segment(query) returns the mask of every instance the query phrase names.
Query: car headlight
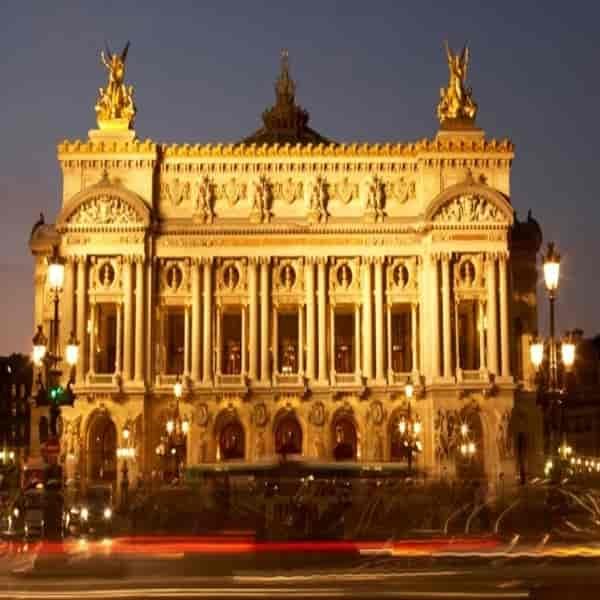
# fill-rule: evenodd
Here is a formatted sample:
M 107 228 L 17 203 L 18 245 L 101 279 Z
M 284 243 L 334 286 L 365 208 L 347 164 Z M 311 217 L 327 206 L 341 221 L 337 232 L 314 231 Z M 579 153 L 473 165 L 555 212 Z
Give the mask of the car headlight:
M 104 513 L 103 514 L 105 519 L 107 520 L 111 519 L 112 515 L 112 511 L 111 508 L 108 507 L 104 509 Z
M 77 507 L 73 507 L 70 509 L 70 513 L 73 514 L 79 514 L 80 512 L 79 508 Z
M 18 518 L 20 514 L 19 508 L 17 507 L 16 506 L 13 510 L 13 514 L 15 518 Z
M 80 513 L 81 517 L 81 519 L 85 521 L 88 519 L 89 513 L 87 508 L 85 507 L 83 508 L 82 508 Z

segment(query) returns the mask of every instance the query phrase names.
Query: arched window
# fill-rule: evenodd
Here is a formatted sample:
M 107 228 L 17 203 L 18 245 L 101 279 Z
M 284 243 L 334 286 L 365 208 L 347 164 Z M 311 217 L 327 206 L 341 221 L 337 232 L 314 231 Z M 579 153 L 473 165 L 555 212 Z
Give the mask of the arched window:
M 275 431 L 275 447 L 278 454 L 302 454 L 302 431 L 297 419 L 294 415 L 286 415 L 278 421 Z
M 219 444 L 220 458 L 224 460 L 243 459 L 245 455 L 245 437 L 244 430 L 241 424 L 238 420 L 234 420 L 225 424 L 220 431 L 219 438 Z
M 117 435 L 116 428 L 111 418 L 106 415 L 101 415 L 95 418 L 90 428 L 88 450 L 90 463 L 89 478 L 94 481 L 115 482 L 117 475 L 116 449 L 117 443 Z
M 351 417 L 347 416 L 340 416 L 334 420 L 332 427 L 333 439 L 333 452 L 335 460 L 341 461 L 346 460 L 355 460 L 357 457 L 357 434 L 355 425 Z

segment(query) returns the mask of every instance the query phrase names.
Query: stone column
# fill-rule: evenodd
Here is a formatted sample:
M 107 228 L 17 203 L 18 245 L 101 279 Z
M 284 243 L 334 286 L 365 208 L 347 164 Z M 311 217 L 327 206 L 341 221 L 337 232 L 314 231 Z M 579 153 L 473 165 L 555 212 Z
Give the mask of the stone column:
M 432 377 L 440 377 L 440 360 L 441 356 L 440 347 L 440 334 L 439 311 L 439 295 L 440 289 L 439 282 L 438 265 L 439 261 L 437 257 L 432 255 L 430 269 L 430 288 L 429 292 L 430 296 L 431 318 L 431 373 Z
M 354 313 L 355 323 L 355 359 L 354 372 L 359 375 L 361 374 L 361 334 L 360 311 L 360 304 L 356 304 Z
M 141 384 L 144 380 L 145 369 L 144 358 L 144 328 L 145 288 L 144 265 L 145 261 L 143 257 L 138 257 L 136 261 L 136 290 L 135 313 L 135 381 Z
M 490 372 L 497 375 L 499 371 L 498 358 L 498 335 L 497 312 L 497 291 L 496 268 L 496 260 L 493 255 L 489 255 L 487 259 L 487 292 L 488 296 L 487 301 L 488 350 L 488 367 Z
M 306 375 L 309 380 L 314 380 L 316 373 L 316 354 L 315 331 L 315 290 L 314 267 L 314 260 L 310 258 L 306 261 L 305 272 L 306 309 L 307 367 Z
M 391 382 L 393 379 L 392 347 L 392 307 L 390 301 L 386 305 L 387 341 L 386 350 L 388 370 L 388 380 Z
M 247 362 L 248 350 L 247 315 L 248 309 L 247 305 L 242 305 L 241 312 L 241 366 L 240 370 L 243 378 L 247 375 Z
M 327 383 L 327 355 L 326 342 L 327 334 L 326 311 L 327 296 L 326 285 L 326 270 L 327 258 L 320 258 L 318 261 L 318 330 L 317 335 L 319 347 L 318 360 L 318 378 L 321 383 Z
M 299 304 L 298 307 L 298 362 L 297 360 L 298 368 L 298 374 L 302 376 L 304 375 L 304 308 L 303 304 Z
M 329 306 L 329 315 L 330 335 L 329 339 L 330 343 L 329 353 L 330 361 L 330 380 L 333 384 L 335 381 L 335 374 L 336 370 L 335 361 L 336 352 L 335 343 L 335 337 L 336 333 L 335 326 L 335 306 L 332 301 Z
M 116 345 L 115 368 L 115 374 L 119 375 L 121 373 L 122 365 L 122 303 L 118 302 L 116 305 Z
M 191 360 L 191 378 L 194 383 L 200 382 L 201 358 L 201 304 L 200 263 L 197 259 L 193 259 L 191 266 L 192 321 Z
M 260 299 L 261 337 L 260 341 L 261 347 L 260 353 L 261 357 L 261 380 L 263 384 L 267 385 L 271 377 L 270 370 L 269 337 L 269 270 L 270 262 L 268 258 L 262 258 L 260 262 Z
M 87 287 L 86 282 L 86 262 L 87 258 L 84 255 L 77 257 L 77 338 L 80 345 L 79 360 L 76 366 L 76 382 L 80 384 L 84 383 L 86 368 L 87 333 L 86 328 L 87 323 L 86 314 Z
M 375 352 L 376 374 L 376 380 L 382 384 L 385 380 L 384 366 L 385 362 L 384 357 L 384 329 L 383 320 L 384 322 L 383 312 L 384 308 L 383 303 L 383 259 L 378 257 L 375 261 L 374 289 L 375 315 L 375 333 L 376 345 Z
M 411 359 L 412 371 L 415 373 L 419 373 L 420 366 L 419 363 L 418 340 L 418 329 L 417 304 L 413 302 L 411 305 L 411 347 L 412 361 Z
M 203 353 L 203 384 L 210 385 L 212 378 L 212 355 L 213 351 L 212 332 L 212 259 L 205 259 L 203 262 Z
M 94 375 L 95 371 L 96 336 L 97 320 L 97 305 L 95 301 L 90 302 L 90 335 L 89 358 L 88 360 L 89 364 L 89 368 L 88 375 Z
M 222 367 L 223 363 L 222 358 L 222 315 L 222 308 L 217 305 L 216 310 L 216 366 L 215 371 L 218 377 L 222 372 Z
M 185 381 L 189 378 L 190 374 L 190 306 L 186 303 L 184 306 L 184 349 L 183 380 Z
M 251 258 L 248 263 L 249 289 L 249 362 L 248 376 L 254 383 L 258 377 L 258 359 L 259 355 L 258 340 L 258 282 L 257 263 L 256 259 Z
M 133 356 L 133 342 L 132 338 L 133 324 L 133 307 L 132 274 L 132 264 L 131 257 L 124 257 L 123 264 L 123 316 L 124 338 L 123 361 L 123 380 L 128 383 L 132 378 Z
M 273 306 L 272 312 L 273 330 L 272 346 L 273 364 L 273 370 L 274 374 L 279 374 L 279 344 L 278 333 L 279 329 L 278 324 L 278 314 L 277 307 Z
M 482 300 L 477 300 L 478 312 L 479 334 L 479 351 L 480 369 L 486 369 L 485 348 L 485 331 L 484 320 L 485 313 L 484 304 Z
M 500 328 L 501 350 L 501 372 L 503 377 L 509 377 L 511 372 L 510 367 L 509 340 L 509 317 L 507 275 L 507 257 L 501 254 L 499 264 L 499 282 L 500 304 Z
M 362 263 L 362 268 L 363 316 L 363 376 L 369 380 L 373 379 L 373 362 L 372 358 L 373 342 L 373 335 L 372 303 L 373 297 L 372 291 L 371 262 L 369 258 L 363 258 Z
M 449 277 L 450 263 L 448 254 L 442 256 L 442 311 L 443 333 L 443 371 L 445 379 L 452 377 L 451 362 L 451 314 L 450 291 L 450 281 Z
M 61 312 L 59 346 L 61 356 L 65 359 L 66 346 L 72 332 L 75 331 L 73 322 L 75 309 L 75 276 L 74 261 L 73 257 L 67 257 L 65 263 L 64 282 L 61 303 L 62 308 Z M 65 360 L 65 366 L 64 371 L 68 381 L 70 368 Z

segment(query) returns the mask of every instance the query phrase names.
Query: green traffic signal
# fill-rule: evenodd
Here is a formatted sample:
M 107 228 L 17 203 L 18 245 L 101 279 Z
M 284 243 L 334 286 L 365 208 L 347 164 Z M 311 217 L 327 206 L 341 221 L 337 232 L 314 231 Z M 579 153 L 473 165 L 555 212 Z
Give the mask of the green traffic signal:
M 60 404 L 63 396 L 64 394 L 64 388 L 61 386 L 55 386 L 49 389 L 50 396 L 50 399 L 53 403 Z

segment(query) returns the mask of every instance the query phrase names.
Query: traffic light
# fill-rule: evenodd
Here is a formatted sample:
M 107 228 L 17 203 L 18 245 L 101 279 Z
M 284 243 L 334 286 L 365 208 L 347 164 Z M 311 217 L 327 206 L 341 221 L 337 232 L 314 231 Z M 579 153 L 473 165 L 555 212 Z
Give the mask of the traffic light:
M 66 405 L 73 406 L 74 402 L 74 395 L 69 384 L 65 389 L 62 385 L 56 385 L 51 387 L 50 388 L 48 394 L 50 405 L 55 406 L 61 406 Z

